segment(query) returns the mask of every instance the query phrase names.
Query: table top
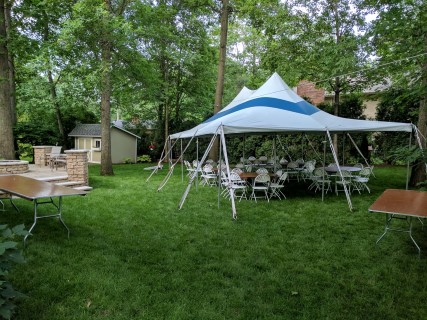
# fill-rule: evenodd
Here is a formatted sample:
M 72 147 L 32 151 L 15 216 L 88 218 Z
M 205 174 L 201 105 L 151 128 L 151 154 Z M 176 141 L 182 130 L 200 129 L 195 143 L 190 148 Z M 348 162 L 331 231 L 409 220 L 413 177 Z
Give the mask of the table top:
M 427 217 L 427 192 L 410 190 L 388 189 L 383 192 L 383 193 L 371 206 L 369 209 L 370 212 L 375 212 L 404 215 L 416 217 Z
M 50 183 L 19 175 L 6 175 L 4 176 L 0 176 L 0 190 L 1 190 L 28 200 L 33 200 L 42 198 L 55 197 L 77 195 L 84 195 L 88 193 L 84 191 L 77 190 L 67 187 L 57 185 Z
M 240 179 L 245 179 L 254 178 L 259 175 L 258 173 L 254 172 L 243 172 L 238 175 L 242 178 Z M 269 173 L 267 174 L 271 177 L 274 177 L 275 175 L 275 173 Z
M 346 166 L 339 166 L 340 170 L 342 171 L 357 172 L 361 171 L 361 169 L 360 167 Z M 335 165 L 331 166 L 325 167 L 324 168 L 326 172 L 334 173 L 338 172 L 338 167 Z

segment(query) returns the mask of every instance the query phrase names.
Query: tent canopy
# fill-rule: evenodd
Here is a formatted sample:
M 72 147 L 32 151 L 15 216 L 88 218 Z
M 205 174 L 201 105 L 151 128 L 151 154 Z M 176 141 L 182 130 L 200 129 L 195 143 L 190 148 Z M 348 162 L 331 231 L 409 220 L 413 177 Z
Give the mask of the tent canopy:
M 211 135 L 217 132 L 218 127 L 222 126 L 225 134 L 300 132 L 360 132 L 395 131 L 412 132 L 412 124 L 406 123 L 349 119 L 335 116 L 321 110 L 306 101 L 296 94 L 282 79 L 278 74 L 274 73 L 258 90 L 250 90 L 244 87 L 231 103 L 216 114 L 192 129 L 170 135 L 171 139 L 187 138 Z

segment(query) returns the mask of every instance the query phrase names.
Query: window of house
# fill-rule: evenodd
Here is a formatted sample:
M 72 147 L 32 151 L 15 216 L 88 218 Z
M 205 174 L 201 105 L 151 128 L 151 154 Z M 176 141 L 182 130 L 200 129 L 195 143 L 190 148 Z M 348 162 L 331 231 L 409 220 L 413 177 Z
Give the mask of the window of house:
M 94 149 L 101 149 L 101 140 L 99 139 L 95 139 L 94 142 Z

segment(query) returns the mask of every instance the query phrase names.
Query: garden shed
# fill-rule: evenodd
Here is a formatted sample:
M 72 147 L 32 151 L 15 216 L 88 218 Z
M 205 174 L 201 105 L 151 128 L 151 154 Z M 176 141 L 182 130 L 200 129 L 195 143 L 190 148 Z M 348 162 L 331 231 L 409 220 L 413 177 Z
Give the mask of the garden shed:
M 101 163 L 101 157 L 102 144 L 101 133 L 101 124 L 77 124 L 75 128 L 69 133 L 69 137 L 74 137 L 74 146 L 76 150 L 83 149 L 89 150 L 88 156 L 89 158 L 89 162 L 96 163 Z M 137 142 L 140 137 L 122 128 L 112 125 L 110 126 L 111 133 L 111 155 L 113 164 L 126 162 L 129 161 L 135 163 L 137 160 Z

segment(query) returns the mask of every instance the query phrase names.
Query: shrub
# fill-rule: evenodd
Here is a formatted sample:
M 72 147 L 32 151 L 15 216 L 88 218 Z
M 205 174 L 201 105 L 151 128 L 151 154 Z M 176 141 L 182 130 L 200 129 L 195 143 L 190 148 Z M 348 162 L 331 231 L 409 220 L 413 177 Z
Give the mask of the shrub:
M 11 229 L 6 225 L 0 225 L 0 316 L 5 319 L 10 319 L 14 311 L 15 307 L 14 301 L 16 298 L 25 297 L 25 295 L 14 290 L 12 286 L 7 279 L 8 274 L 12 266 L 11 262 L 18 263 L 24 263 L 25 261 L 23 257 L 20 253 L 17 247 L 17 242 L 13 240 L 18 236 L 24 236 L 29 233 L 24 229 L 24 225 L 21 224 L 16 226 Z
M 138 163 L 151 162 L 151 157 L 148 155 L 142 155 L 138 157 L 137 160 Z
M 123 163 L 128 164 L 134 163 L 133 162 L 131 158 L 124 158 L 123 161 Z

